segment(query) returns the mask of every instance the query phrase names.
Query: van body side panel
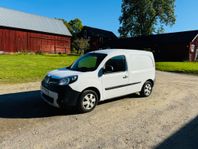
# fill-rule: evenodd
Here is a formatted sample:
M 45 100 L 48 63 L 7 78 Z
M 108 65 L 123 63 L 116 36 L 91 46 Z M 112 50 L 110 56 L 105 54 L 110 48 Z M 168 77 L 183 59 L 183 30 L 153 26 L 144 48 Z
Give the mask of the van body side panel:
M 138 83 L 132 86 L 129 86 L 129 90 L 130 89 L 132 93 L 141 91 L 143 85 L 146 81 L 150 79 L 153 80 L 155 79 L 155 67 L 154 62 L 152 56 L 144 54 L 139 54 L 133 55 L 135 54 L 128 56 L 129 74 L 129 83 L 133 83 L 138 82 Z

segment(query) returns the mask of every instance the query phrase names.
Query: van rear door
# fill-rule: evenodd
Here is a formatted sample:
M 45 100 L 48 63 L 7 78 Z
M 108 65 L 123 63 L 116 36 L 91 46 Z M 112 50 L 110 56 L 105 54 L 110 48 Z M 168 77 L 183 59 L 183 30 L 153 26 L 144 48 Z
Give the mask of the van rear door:
M 136 55 L 130 55 L 129 60 L 129 83 L 134 84 L 134 85 L 129 87 L 132 92 L 139 92 L 141 89 L 144 83 L 148 80 L 153 78 L 155 72 L 155 68 L 153 60 L 149 55 L 138 54 Z

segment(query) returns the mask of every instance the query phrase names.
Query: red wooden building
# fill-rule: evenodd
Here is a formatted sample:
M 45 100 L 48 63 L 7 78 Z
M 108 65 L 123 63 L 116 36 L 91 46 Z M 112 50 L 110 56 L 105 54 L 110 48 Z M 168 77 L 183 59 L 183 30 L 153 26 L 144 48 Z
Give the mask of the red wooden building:
M 45 17 L 38 16 L 17 11 L 3 8 L 0 7 L 0 52 L 33 52 L 56 53 L 70 53 L 71 43 L 71 34 L 63 23 L 62 21 Z

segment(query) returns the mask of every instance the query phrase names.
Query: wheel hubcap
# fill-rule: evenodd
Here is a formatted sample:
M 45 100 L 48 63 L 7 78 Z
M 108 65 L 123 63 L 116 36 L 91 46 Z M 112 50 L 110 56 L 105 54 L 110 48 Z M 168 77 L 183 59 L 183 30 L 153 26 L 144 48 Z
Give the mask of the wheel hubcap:
M 152 89 L 151 84 L 146 84 L 144 90 L 145 95 L 148 96 L 151 94 Z
M 93 108 L 95 106 L 96 102 L 96 98 L 94 94 L 90 93 L 91 94 L 87 94 L 83 99 L 83 103 L 82 104 L 84 108 L 84 109 L 89 110 Z

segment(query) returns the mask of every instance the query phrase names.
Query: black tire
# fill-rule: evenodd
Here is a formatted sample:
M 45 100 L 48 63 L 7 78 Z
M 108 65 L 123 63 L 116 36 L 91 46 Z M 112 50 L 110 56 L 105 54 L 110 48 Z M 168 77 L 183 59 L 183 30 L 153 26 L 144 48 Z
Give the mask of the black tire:
M 80 113 L 84 113 L 92 111 L 94 109 L 98 102 L 98 96 L 96 92 L 92 90 L 85 90 L 81 95 L 78 101 L 77 107 Z
M 151 81 L 146 81 L 143 86 L 141 91 L 140 94 L 142 97 L 147 97 L 151 95 L 152 91 L 153 85 Z

